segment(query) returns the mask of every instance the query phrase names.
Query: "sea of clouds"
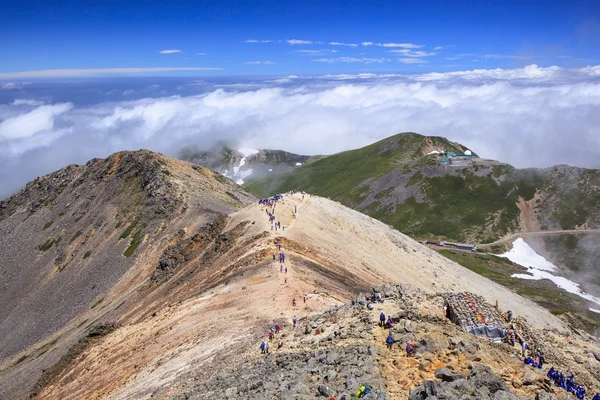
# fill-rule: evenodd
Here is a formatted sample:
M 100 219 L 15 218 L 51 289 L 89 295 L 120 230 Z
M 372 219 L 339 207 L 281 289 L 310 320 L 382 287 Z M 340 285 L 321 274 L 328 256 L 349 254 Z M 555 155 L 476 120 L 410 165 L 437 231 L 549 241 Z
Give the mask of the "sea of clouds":
M 385 74 L 332 75 L 316 77 L 197 79 L 164 79 L 134 78 L 117 80 L 62 82 L 0 82 L 0 198 L 8 196 L 32 179 L 72 163 L 83 163 L 94 157 L 105 157 L 116 151 L 146 148 L 174 156 L 184 145 L 195 144 L 208 147 L 217 140 L 234 140 L 242 147 L 281 149 L 302 154 L 329 154 L 362 146 L 399 132 L 411 131 L 423 134 L 443 136 L 466 145 L 483 157 L 498 159 L 520 167 L 545 167 L 557 164 L 568 164 L 585 167 L 600 167 L 600 66 L 572 69 L 531 65 L 524 68 L 467 71 L 413 75 Z

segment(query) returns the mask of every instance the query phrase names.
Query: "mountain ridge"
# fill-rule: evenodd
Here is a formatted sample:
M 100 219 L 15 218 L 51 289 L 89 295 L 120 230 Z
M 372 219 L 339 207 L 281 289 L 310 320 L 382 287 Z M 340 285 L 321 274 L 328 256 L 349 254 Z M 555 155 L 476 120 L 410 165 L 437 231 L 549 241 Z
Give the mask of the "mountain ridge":
M 600 349 L 592 336 L 570 328 L 567 322 L 512 291 L 460 266 L 380 221 L 320 196 L 287 193 L 273 208 L 282 229 L 271 228 L 265 208 L 252 194 L 216 172 L 157 154 L 144 151 L 123 153 L 89 163 L 87 175 L 83 167 L 69 177 L 60 194 L 43 185 L 63 186 L 54 174 L 43 178 L 4 204 L 11 214 L 0 220 L 2 239 L 0 267 L 7 291 L 0 294 L 20 304 L 6 303 L 0 322 L 0 398 L 36 397 L 46 399 L 104 398 L 124 399 L 153 398 L 219 398 L 235 396 L 226 380 L 230 370 L 220 360 L 236 360 L 234 365 L 251 365 L 259 357 L 257 347 L 270 325 L 280 321 L 286 333 L 283 350 L 272 349 L 278 360 L 295 360 L 296 348 L 312 360 L 316 346 L 334 361 L 323 365 L 316 354 L 312 371 L 288 370 L 291 376 L 304 376 L 307 380 L 297 387 L 281 386 L 269 376 L 263 377 L 265 388 L 254 387 L 254 378 L 236 369 L 233 374 L 241 379 L 238 393 L 251 393 L 256 399 L 269 395 L 311 399 L 321 385 L 330 385 L 330 390 L 354 392 L 364 380 L 371 382 L 384 398 L 405 398 L 434 373 L 437 366 L 447 362 L 459 371 L 467 371 L 477 359 L 490 363 L 500 377 L 500 366 L 491 362 L 496 353 L 510 364 L 509 388 L 524 395 L 546 390 L 542 380 L 521 390 L 514 378 L 523 379 L 522 362 L 515 358 L 516 349 L 497 348 L 476 338 L 468 339 L 443 318 L 439 293 L 470 291 L 528 318 L 526 325 L 549 350 L 568 335 L 575 340 L 569 350 L 586 363 L 580 369 L 567 353 L 557 353 L 556 362 L 580 372 L 592 391 L 600 372 L 592 353 L 584 353 L 585 348 Z M 412 329 L 416 340 L 431 344 L 448 334 L 476 343 L 481 352 L 467 357 L 464 349 L 452 356 L 450 344 L 425 346 L 417 359 L 406 362 L 400 351 L 383 358 L 383 331 L 374 328 L 377 312 L 349 306 L 354 299 L 387 281 L 402 285 L 406 303 L 391 301 L 384 303 L 386 313 L 409 310 L 398 329 Z M 369 372 L 347 362 L 368 351 L 372 352 Z M 278 252 L 274 245 L 282 245 L 287 259 L 281 266 L 274 259 Z M 291 331 L 291 316 L 297 315 L 305 331 Z M 393 362 L 403 366 L 407 374 L 398 377 Z M 27 285 L 38 289 L 30 294 L 18 290 Z M 330 312 L 343 304 L 349 314 Z M 340 343 L 330 327 L 346 336 Z M 337 357 L 330 352 L 337 343 L 348 347 L 337 347 Z M 197 387 L 200 377 L 210 388 Z M 13 324 L 18 313 L 20 325 Z

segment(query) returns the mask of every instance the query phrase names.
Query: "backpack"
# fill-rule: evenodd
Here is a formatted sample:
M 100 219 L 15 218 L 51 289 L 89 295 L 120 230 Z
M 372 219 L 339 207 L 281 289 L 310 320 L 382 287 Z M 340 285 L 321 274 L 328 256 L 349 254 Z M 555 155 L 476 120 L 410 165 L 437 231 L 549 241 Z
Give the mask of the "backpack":
M 386 341 L 388 344 L 392 344 L 393 342 L 393 338 L 390 336 L 389 335 Z
M 381 321 L 385 321 L 385 314 L 382 312 L 380 315 L 380 319 Z

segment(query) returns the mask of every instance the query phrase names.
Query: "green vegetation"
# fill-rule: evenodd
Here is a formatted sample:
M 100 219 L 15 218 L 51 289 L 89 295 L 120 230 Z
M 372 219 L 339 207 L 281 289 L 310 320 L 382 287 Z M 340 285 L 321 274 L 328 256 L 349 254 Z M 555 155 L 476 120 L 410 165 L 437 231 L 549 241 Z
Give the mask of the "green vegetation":
M 52 226 L 52 224 L 55 222 L 51 220 L 51 221 L 48 222 L 44 225 L 43 230 L 45 230 Z
M 39 246 L 38 245 L 38 249 L 42 251 L 46 251 L 53 247 L 54 246 L 58 246 L 61 240 L 61 237 L 59 236 L 55 238 L 50 238 L 43 244 Z
M 537 197 L 536 212 L 549 220 L 539 222 L 542 229 L 572 229 L 594 219 L 600 224 L 600 198 L 597 194 L 600 171 L 557 166 L 556 170 L 516 169 L 506 164 L 488 165 L 482 163 L 464 167 L 448 168 L 438 167 L 438 156 L 426 155 L 433 146 L 448 151 L 463 152 L 458 146 L 441 137 L 427 137 L 412 133 L 403 133 L 356 150 L 311 159 L 305 164 L 285 174 L 271 174 L 246 181 L 245 187 L 259 196 L 266 196 L 290 190 L 302 190 L 335 200 L 366 213 L 414 237 L 433 237 L 457 241 L 491 242 L 518 228 L 520 211 L 517 205 L 519 198 L 531 201 L 538 192 L 544 195 Z
M 83 256 L 83 259 L 87 259 L 92 253 L 92 252 L 88 250 L 88 252 L 87 250 Z
M 122 221 L 118 221 L 116 225 L 115 224 L 115 229 L 119 229 L 122 225 Z
M 138 224 L 138 220 L 134 220 L 123 232 L 120 236 L 119 239 L 124 239 L 128 237 Z
M 16 361 L 14 365 L 17 365 L 24 361 L 24 360 L 28 358 L 28 356 L 26 355 L 21 356 L 17 361 Z
M 97 301 L 97 302 L 92 305 L 90 309 L 93 309 L 99 305 L 104 301 L 104 297 L 103 297 L 101 298 Z
M 81 231 L 77 231 L 71 238 L 69 241 L 69 245 L 70 244 L 74 241 L 80 236 L 82 235 L 82 232 Z
M 77 328 L 79 328 L 86 324 L 87 323 L 89 319 L 87 319 L 83 320 L 78 326 L 77 324 Z
M 131 241 L 129 245 L 124 252 L 124 257 L 128 257 L 132 256 L 137 248 L 144 238 L 143 227 L 142 227 L 133 234 Z
M 63 211 L 59 213 L 59 217 L 61 217 L 65 215 L 66 213 L 67 212 Z

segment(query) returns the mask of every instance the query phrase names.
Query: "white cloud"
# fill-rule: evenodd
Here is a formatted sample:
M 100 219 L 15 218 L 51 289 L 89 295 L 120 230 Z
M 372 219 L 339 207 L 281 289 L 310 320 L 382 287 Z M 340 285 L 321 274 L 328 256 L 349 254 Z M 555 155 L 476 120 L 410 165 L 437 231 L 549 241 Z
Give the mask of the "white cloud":
M 413 131 L 428 135 L 443 136 L 466 145 L 482 156 L 509 162 L 519 167 L 546 166 L 562 163 L 597 167 L 600 159 L 600 137 L 597 132 L 600 121 L 600 66 L 572 69 L 531 65 L 524 68 L 463 71 L 414 75 L 384 74 L 367 74 L 318 77 L 288 77 L 277 82 L 265 80 L 252 87 L 211 89 L 199 95 L 152 98 L 77 106 L 66 103 L 38 106 L 0 104 L 0 133 L 4 138 L 0 147 L 0 196 L 8 194 L 31 179 L 74 162 L 83 163 L 94 157 L 104 157 L 118 150 L 147 148 L 173 155 L 184 145 L 192 143 L 207 146 L 217 139 L 238 139 L 245 147 L 266 148 L 278 147 L 291 152 L 309 154 L 328 154 L 366 145 L 398 132 Z
M 336 46 L 343 46 L 352 47 L 356 47 L 359 45 L 352 43 L 334 42 L 329 42 L 329 45 Z
M 287 39 L 286 42 L 291 45 L 308 45 L 313 44 L 313 41 L 305 40 L 291 39 Z M 321 43 L 323 42 L 319 42 L 317 43 Z
M 376 63 L 382 63 L 391 60 L 384 58 L 368 58 L 362 57 L 364 58 L 348 57 L 338 57 L 334 58 L 325 58 L 310 60 L 314 62 L 326 63 L 330 63 L 330 64 L 339 62 L 344 63 L 363 63 L 367 64 Z
M 54 126 L 54 121 L 55 117 L 72 109 L 72 104 L 68 103 L 40 106 L 32 110 L 25 113 L 10 117 L 0 122 L 0 142 L 9 141 L 12 139 L 20 139 L 30 137 L 40 132 L 51 130 Z
M 160 54 L 170 54 L 181 53 L 182 51 L 178 49 L 167 49 L 159 51 Z
M 495 60 L 500 59 L 514 59 L 529 60 L 533 59 L 533 56 L 517 55 L 513 55 L 493 54 L 488 54 L 481 56 L 485 59 L 491 59 Z
M 301 55 L 315 56 L 320 55 L 324 55 L 327 53 L 337 53 L 337 50 L 329 49 L 313 50 L 304 49 L 300 50 L 296 50 L 292 53 L 297 53 Z
M 419 45 L 411 43 L 376 43 L 377 47 L 378 46 L 389 48 L 396 48 L 415 49 L 424 47 L 423 45 Z
M 267 61 L 249 61 L 244 63 L 244 64 L 249 65 L 273 65 L 274 63 L 270 61 L 266 60 Z
M 427 57 L 436 55 L 438 53 L 432 52 L 428 53 L 424 51 L 412 51 L 408 49 L 403 49 L 399 50 L 391 50 L 387 52 L 404 55 L 402 56 L 407 57 Z
M 0 90 L 9 90 L 20 89 L 30 84 L 28 83 L 30 82 L 8 82 L 4 83 L 0 82 Z M 8 78 L 3 78 L 1 77 L 2 73 L 0 73 L 0 79 L 6 79 Z
M 432 49 L 435 51 L 444 50 L 446 49 L 455 47 L 455 45 L 446 45 L 442 46 L 437 46 Z
M 151 73 L 160 72 L 183 71 L 211 71 L 222 70 L 222 68 L 204 67 L 151 67 L 149 68 L 107 68 L 85 69 L 68 69 L 46 70 L 29 71 L 2 73 L 0 71 L 0 79 L 38 78 L 72 77 L 89 76 L 105 74 L 130 74 Z
M 366 47 L 367 46 L 371 46 L 375 43 L 366 41 L 364 42 L 362 42 L 361 45 Z
M 21 105 L 36 106 L 45 105 L 44 101 L 29 99 L 15 99 L 11 104 L 16 106 Z
M 249 39 L 244 41 L 246 42 L 244 43 L 271 43 L 274 41 L 272 40 L 261 40 Z
M 420 58 L 412 58 L 408 57 L 410 58 L 399 58 L 398 61 L 404 64 L 417 64 L 428 63 L 428 61 Z

